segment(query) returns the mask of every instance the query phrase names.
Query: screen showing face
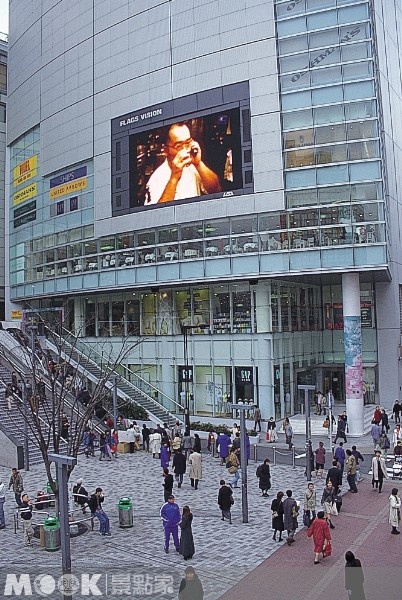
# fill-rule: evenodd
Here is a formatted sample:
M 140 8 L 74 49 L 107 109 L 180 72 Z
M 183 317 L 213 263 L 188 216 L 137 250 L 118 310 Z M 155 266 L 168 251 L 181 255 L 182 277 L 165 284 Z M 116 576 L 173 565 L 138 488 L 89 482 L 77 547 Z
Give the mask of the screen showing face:
M 112 119 L 111 126 L 112 133 L 111 148 L 112 215 L 117 216 L 167 206 L 204 200 L 219 201 L 229 196 L 253 193 L 250 95 L 248 81 L 202 91 L 129 113 Z
M 193 199 L 202 199 L 209 195 L 222 193 L 232 190 L 242 189 L 243 185 L 241 158 L 240 120 L 239 109 L 232 109 L 202 116 L 195 117 L 130 135 L 129 150 L 131 207 L 151 207 L 155 205 Z

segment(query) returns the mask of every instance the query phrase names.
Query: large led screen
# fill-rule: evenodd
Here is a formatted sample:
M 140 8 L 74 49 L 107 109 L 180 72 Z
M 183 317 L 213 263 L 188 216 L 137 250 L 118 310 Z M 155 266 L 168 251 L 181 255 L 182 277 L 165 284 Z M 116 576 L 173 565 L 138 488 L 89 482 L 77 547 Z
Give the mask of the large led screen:
M 117 118 L 112 121 L 112 208 L 113 216 L 169 205 L 208 199 L 218 200 L 230 196 L 252 192 L 251 146 L 248 84 L 236 84 L 165 103 Z

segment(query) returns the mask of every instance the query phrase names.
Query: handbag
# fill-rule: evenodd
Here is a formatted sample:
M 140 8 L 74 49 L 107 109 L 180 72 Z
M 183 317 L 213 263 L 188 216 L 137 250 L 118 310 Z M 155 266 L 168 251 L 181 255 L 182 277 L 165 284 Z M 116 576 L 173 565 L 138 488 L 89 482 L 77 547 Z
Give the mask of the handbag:
M 297 506 L 293 506 L 292 508 L 291 515 L 292 518 L 297 518 L 299 514 Z
M 309 528 L 311 520 L 310 517 L 310 511 L 308 510 L 304 510 L 303 517 L 303 525 Z
M 330 540 L 326 540 L 324 543 L 324 545 L 322 553 L 323 553 L 323 557 L 330 557 L 332 554 L 332 545 Z
M 331 505 L 330 510 L 330 515 L 338 516 L 338 512 L 337 507 L 335 502 Z

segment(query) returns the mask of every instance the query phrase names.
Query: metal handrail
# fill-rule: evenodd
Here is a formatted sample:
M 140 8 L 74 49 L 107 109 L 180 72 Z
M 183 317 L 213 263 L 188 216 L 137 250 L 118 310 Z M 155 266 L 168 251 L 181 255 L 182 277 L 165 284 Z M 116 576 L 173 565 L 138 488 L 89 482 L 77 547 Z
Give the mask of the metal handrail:
M 142 388 L 148 388 L 158 395 L 166 398 L 167 402 L 175 406 L 179 412 L 184 411 L 184 407 L 178 402 L 147 381 L 124 365 L 111 362 L 108 357 L 103 356 L 94 348 L 76 336 L 65 328 L 61 328 L 65 335 L 63 337 L 49 330 L 50 334 L 66 344 L 71 348 L 76 350 L 82 354 L 97 367 L 101 369 L 105 367 L 110 369 L 110 371 L 116 373 L 124 378 L 127 383 L 137 389 L 156 405 L 170 412 L 168 408 L 161 402 L 159 402 L 149 393 Z M 134 377 L 140 384 L 136 386 L 130 379 Z M 106 382 L 107 388 L 112 388 L 113 382 Z M 73 345 L 68 341 L 68 337 L 75 341 Z M 123 371 L 124 375 L 119 374 L 119 369 Z M 85 351 L 80 351 L 80 345 Z M 98 360 L 92 360 L 92 355 Z

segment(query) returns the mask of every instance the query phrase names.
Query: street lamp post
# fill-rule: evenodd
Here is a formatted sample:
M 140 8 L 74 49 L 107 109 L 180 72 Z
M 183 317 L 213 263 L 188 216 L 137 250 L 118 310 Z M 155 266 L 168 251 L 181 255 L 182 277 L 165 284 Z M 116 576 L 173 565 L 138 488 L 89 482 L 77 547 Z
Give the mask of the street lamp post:
M 184 367 L 185 370 L 183 378 L 183 371 L 182 374 L 182 382 L 184 381 L 185 402 L 184 411 L 184 417 L 185 431 L 190 432 L 190 399 L 189 388 L 190 376 L 189 371 L 188 348 L 188 333 L 195 329 L 199 329 L 204 330 L 209 328 L 209 325 L 205 324 L 201 324 L 197 325 L 181 325 L 181 329 L 183 336 Z
M 249 409 L 249 405 L 239 404 L 232 404 L 232 409 L 238 410 L 240 414 L 240 448 L 241 452 L 240 457 L 242 477 L 242 513 L 243 523 L 248 523 L 248 494 L 247 471 L 247 459 L 246 436 L 246 421 L 245 419 L 246 413 Z
M 311 481 L 311 463 L 312 453 L 311 430 L 311 420 L 310 411 L 309 394 L 308 396 L 310 390 L 315 390 L 315 386 L 309 385 L 298 385 L 298 390 L 304 390 L 304 403 L 305 409 L 306 431 L 306 471 L 307 481 Z

